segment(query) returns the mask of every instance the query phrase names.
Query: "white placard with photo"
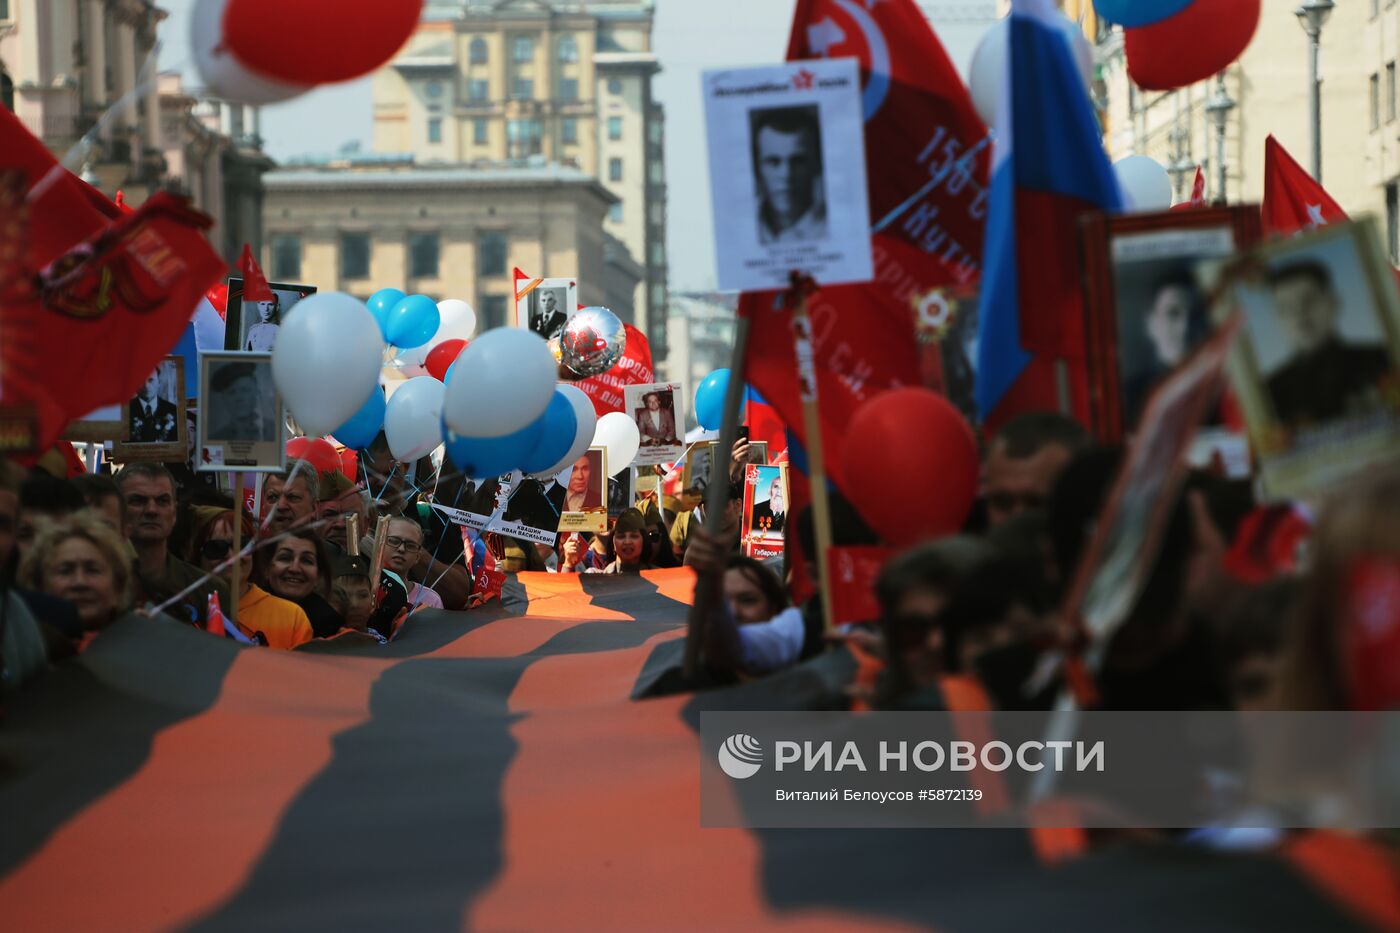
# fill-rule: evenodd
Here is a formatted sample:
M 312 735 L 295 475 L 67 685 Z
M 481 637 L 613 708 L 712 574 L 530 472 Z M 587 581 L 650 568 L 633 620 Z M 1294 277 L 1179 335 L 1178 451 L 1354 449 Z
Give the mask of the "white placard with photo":
M 559 336 L 568 320 L 577 312 L 577 280 L 573 278 L 548 278 L 522 296 L 516 304 L 517 326 L 525 327 L 547 340 Z
M 684 393 L 680 383 L 634 385 L 624 387 L 625 410 L 635 420 L 640 436 L 640 448 L 633 465 L 646 466 L 676 463 L 684 453 Z
M 856 59 L 801 60 L 775 66 L 706 72 L 703 77 L 715 232 L 718 286 L 722 290 L 757 290 L 787 288 L 792 270 L 803 272 L 822 284 L 865 282 L 873 277 L 869 222 L 860 77 Z

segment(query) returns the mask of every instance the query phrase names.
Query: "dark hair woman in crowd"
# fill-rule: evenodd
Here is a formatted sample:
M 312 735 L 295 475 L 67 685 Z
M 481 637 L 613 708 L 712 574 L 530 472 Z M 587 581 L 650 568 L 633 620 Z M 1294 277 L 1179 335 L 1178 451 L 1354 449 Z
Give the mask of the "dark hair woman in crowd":
M 331 568 L 326 548 L 317 531 L 309 529 L 294 529 L 262 551 L 260 574 L 263 585 L 273 595 L 297 604 L 305 611 L 317 638 L 331 637 L 342 628 L 343 620 L 329 603 Z

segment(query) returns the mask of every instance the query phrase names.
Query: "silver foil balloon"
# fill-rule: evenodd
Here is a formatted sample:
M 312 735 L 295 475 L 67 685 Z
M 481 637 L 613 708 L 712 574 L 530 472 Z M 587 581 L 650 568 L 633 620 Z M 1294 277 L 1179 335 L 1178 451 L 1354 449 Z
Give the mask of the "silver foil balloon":
M 596 376 L 612 368 L 624 355 L 626 344 L 626 330 L 620 319 L 606 307 L 590 306 L 580 310 L 568 321 L 559 337 L 559 343 L 563 364 L 580 378 Z

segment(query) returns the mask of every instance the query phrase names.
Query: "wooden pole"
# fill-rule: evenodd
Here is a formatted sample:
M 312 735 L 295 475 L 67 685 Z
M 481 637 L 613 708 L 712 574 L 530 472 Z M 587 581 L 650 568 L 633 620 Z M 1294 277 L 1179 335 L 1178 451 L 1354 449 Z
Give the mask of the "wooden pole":
M 748 340 L 749 320 L 739 315 L 736 324 L 735 342 L 731 359 L 729 383 L 726 391 L 719 445 L 713 459 L 723 457 L 723 469 L 716 470 L 711 462 L 711 477 L 705 493 L 705 531 L 717 538 L 721 533 L 729 494 L 731 452 L 738 435 L 738 426 L 745 385 L 744 366 Z M 698 578 L 690 615 L 683 661 L 683 674 L 689 680 L 697 674 L 703 641 L 705 621 L 722 598 L 723 571 L 716 573 L 701 573 Z
M 811 326 L 807 311 L 807 289 L 796 283 L 788 295 L 795 297 L 792 319 L 800 391 L 802 396 L 805 428 L 805 448 L 807 459 L 816 552 L 813 556 L 817 567 L 824 630 L 830 632 L 835 627 L 828 566 L 832 538 L 831 519 L 824 464 L 823 436 L 819 411 L 819 396 L 811 334 Z
M 239 471 L 232 474 L 235 502 L 232 535 L 233 533 L 230 599 L 230 618 L 237 622 L 241 585 L 242 520 L 244 507 L 243 498 L 243 473 Z

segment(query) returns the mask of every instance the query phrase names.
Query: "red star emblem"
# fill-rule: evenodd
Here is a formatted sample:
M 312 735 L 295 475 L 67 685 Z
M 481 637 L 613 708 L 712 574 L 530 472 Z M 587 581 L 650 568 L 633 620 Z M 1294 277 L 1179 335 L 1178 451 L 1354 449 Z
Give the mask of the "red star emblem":
M 812 88 L 815 75 L 804 68 L 799 70 L 792 78 L 792 82 L 795 89 L 808 89 Z

